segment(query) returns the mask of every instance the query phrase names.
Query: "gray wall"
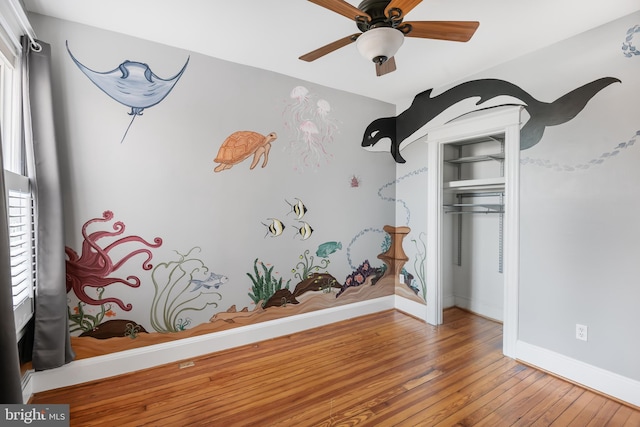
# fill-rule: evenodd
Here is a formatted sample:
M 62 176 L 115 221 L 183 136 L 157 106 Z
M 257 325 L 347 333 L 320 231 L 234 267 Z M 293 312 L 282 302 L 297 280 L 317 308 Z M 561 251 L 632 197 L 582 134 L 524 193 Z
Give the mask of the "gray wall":
M 30 18 L 39 38 L 52 44 L 57 126 L 65 201 L 67 246 L 80 253 L 82 243 L 81 226 L 109 209 L 115 214 L 112 222 L 91 224 L 89 231 L 111 230 L 115 221 L 121 221 L 127 228 L 121 236 L 138 236 L 150 242 L 156 237 L 164 239 L 161 247 L 152 250 L 154 266 L 173 261 L 197 246 L 202 250 L 193 253 L 212 271 L 230 278 L 216 291 L 222 294 L 217 306 L 187 313 L 193 326 L 209 320 L 215 313 L 233 306 L 255 308 L 248 295 L 252 284 L 246 273 L 253 273 L 255 258 L 274 268 L 273 273 L 295 287 L 294 269 L 306 250 L 313 257 L 319 245 L 330 240 L 342 243 L 342 249 L 330 255 L 327 271 L 340 282 L 367 258 L 376 266 L 384 237 L 382 226 L 395 223 L 393 204 L 377 196 L 378 189 L 394 181 L 395 164 L 388 154 L 366 152 L 359 146 L 365 126 L 375 118 L 393 114 L 395 106 L 281 75 L 73 23 L 32 14 Z M 112 70 L 126 60 L 147 63 L 155 74 L 165 79 L 176 74 L 189 57 L 188 67 L 168 97 L 136 118 L 122 144 L 121 139 L 131 119 L 128 108 L 105 95 L 76 67 L 65 48 L 66 40 L 74 56 L 87 67 L 103 72 Z M 134 306 L 130 312 L 111 304 L 115 319 L 135 320 L 151 332 L 150 315 L 154 286 L 150 271 L 141 269 L 145 257 L 138 254 L 109 275 L 117 278 L 137 275 L 143 283 L 136 289 L 117 283 L 106 285 L 103 297 L 115 297 Z M 240 129 L 264 133 L 277 132 L 267 167 L 249 170 L 250 159 L 225 171 L 214 173 L 214 159 L 225 137 Z M 297 121 L 312 118 L 320 123 L 317 101 L 327 100 L 331 110 L 324 109 L 326 131 L 313 134 L 296 133 Z M 303 218 L 315 229 L 310 239 L 303 240 L 295 228 L 300 226 L 287 202 L 295 202 L 298 197 L 309 210 Z M 144 245 L 130 241 L 109 252 L 114 262 Z M 287 226 L 279 237 L 266 236 L 269 218 L 278 218 Z M 300 85 L 308 90 L 306 97 L 292 100 L 290 93 Z M 70 291 L 69 306 L 75 308 L 79 299 Z M 101 307 L 88 305 L 84 309 L 95 314 Z M 352 187 L 352 177 L 359 178 L 360 186 Z M 116 239 L 101 239 L 103 246 Z M 96 298 L 96 289 L 86 291 Z
M 640 248 L 640 226 L 636 213 L 640 208 L 637 189 L 640 178 L 640 116 L 638 112 L 638 95 L 640 91 L 640 56 L 625 57 L 622 47 L 628 31 L 640 25 L 640 12 L 521 58 L 470 77 L 465 81 L 488 78 L 497 78 L 516 84 L 539 101 L 550 102 L 578 87 L 602 77 L 614 77 L 622 80 L 596 94 L 575 118 L 564 124 L 547 128 L 541 141 L 532 148 L 521 151 L 521 261 L 519 339 L 525 342 L 635 380 L 640 380 L 640 333 L 636 327 L 640 322 L 640 281 L 640 264 L 636 261 Z M 426 150 L 422 143 L 414 143 L 402 152 L 408 163 L 398 169 L 398 175 L 426 164 Z M 408 185 L 399 185 L 398 196 L 418 206 L 424 195 L 419 195 Z M 589 326 L 587 343 L 575 339 L 575 328 L 577 323 Z M 426 227 L 426 218 L 416 221 L 415 233 Z M 636 32 L 630 43 L 637 45 L 640 38 Z M 449 87 L 434 90 L 435 96 Z M 517 101 L 506 97 L 502 102 Z
M 127 225 L 127 232 L 149 239 L 163 237 L 163 246 L 154 252 L 154 261 L 170 259 L 176 253 L 198 245 L 211 268 L 230 276 L 223 289 L 223 305 L 248 306 L 246 274 L 256 256 L 276 266 L 285 279 L 299 253 L 327 240 L 340 240 L 345 247 L 331 263 L 332 274 L 341 279 L 352 270 L 345 250 L 351 240 L 365 229 L 380 229 L 384 224 L 409 225 L 412 229 L 404 248 L 413 260 L 420 249 L 412 243 L 426 227 L 424 195 L 425 146 L 415 143 L 402 152 L 408 163 L 396 167 L 387 153 L 367 153 L 358 148 L 362 130 L 372 119 L 394 114 L 392 106 L 282 76 L 127 37 L 35 15 L 32 21 L 40 37 L 54 45 L 57 108 L 66 193 L 68 245 L 79 251 L 81 224 L 109 209 Z M 628 29 L 640 23 L 640 12 L 467 79 L 498 78 L 515 83 L 540 101 L 550 102 L 581 85 L 607 75 L 622 80 L 597 94 L 576 118 L 560 126 L 548 128 L 539 144 L 521 153 L 521 243 L 520 340 L 639 381 L 640 336 L 634 326 L 639 324 L 640 228 L 635 217 L 640 202 L 635 195 L 639 175 L 640 149 L 637 99 L 640 92 L 639 56 L 625 57 L 621 49 Z M 123 145 L 119 141 L 130 119 L 123 107 L 101 93 L 78 71 L 63 48 L 66 39 L 77 57 L 97 70 L 110 70 L 126 59 L 147 62 L 159 76 L 172 76 L 190 55 L 188 70 L 169 97 L 137 119 Z M 328 165 L 300 173 L 293 169 L 295 162 L 284 147 L 289 140 L 282 116 L 290 91 L 300 84 L 331 103 L 340 130 L 332 146 L 334 156 Z M 267 169 L 250 171 L 246 162 L 219 174 L 212 173 L 212 160 L 221 142 L 231 132 L 246 128 L 280 133 Z M 262 221 L 269 217 L 285 215 L 288 208 L 283 199 L 303 198 L 314 221 L 313 242 L 291 238 L 265 239 Z M 113 288 L 113 292 L 134 304 L 134 311 L 117 314 L 145 323 L 148 313 L 148 275 L 140 289 Z M 350 253 L 353 263 L 376 258 L 381 238 L 375 231 L 357 239 Z M 575 323 L 589 326 L 589 342 L 575 340 Z M 143 275 L 139 262 L 133 262 L 120 272 Z M 361 187 L 351 189 L 347 182 L 353 174 L 360 178 Z M 406 267 L 413 275 L 417 272 L 411 260 Z

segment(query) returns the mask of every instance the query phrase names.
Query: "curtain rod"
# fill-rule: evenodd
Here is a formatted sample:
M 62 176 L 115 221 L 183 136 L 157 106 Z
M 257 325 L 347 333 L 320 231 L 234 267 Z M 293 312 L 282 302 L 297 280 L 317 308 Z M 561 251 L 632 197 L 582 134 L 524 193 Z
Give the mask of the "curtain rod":
M 9 0 L 9 4 L 10 4 L 18 21 L 20 26 L 26 35 L 29 39 L 31 47 L 34 51 L 38 52 L 42 50 L 42 46 L 36 41 L 37 37 L 30 23 L 22 6 L 19 2 L 19 0 Z

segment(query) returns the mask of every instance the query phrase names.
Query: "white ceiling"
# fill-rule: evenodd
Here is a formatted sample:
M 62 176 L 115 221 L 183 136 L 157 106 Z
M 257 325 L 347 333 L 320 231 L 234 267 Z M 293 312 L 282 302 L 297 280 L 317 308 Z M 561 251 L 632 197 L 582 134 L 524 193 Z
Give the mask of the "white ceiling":
M 359 32 L 354 22 L 306 0 L 63 0 L 23 0 L 28 11 L 76 22 L 141 38 L 231 61 L 281 73 L 316 83 L 396 104 L 406 103 L 423 90 L 448 84 L 639 10 L 640 0 L 425 0 L 407 15 L 407 20 L 464 20 L 479 21 L 480 25 L 473 38 L 466 43 L 407 38 L 396 56 L 398 71 L 376 78 L 374 64 L 359 56 L 354 43 L 310 63 L 299 61 L 299 56 L 340 38 Z M 348 0 L 356 7 L 361 0 Z

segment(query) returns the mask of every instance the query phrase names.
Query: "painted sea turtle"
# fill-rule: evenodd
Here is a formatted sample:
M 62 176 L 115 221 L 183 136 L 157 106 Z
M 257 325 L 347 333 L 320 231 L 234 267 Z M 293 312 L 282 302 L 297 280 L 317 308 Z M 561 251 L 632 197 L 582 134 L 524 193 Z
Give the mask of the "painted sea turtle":
M 253 158 L 250 169 L 253 169 L 257 164 L 261 156 L 264 156 L 262 167 L 265 167 L 268 161 L 268 156 L 271 146 L 271 142 L 277 138 L 277 134 L 273 132 L 265 136 L 257 132 L 251 131 L 237 131 L 227 137 L 220 147 L 218 154 L 214 161 L 221 164 L 214 168 L 215 173 L 230 168 L 234 165 L 244 160 L 253 154 Z

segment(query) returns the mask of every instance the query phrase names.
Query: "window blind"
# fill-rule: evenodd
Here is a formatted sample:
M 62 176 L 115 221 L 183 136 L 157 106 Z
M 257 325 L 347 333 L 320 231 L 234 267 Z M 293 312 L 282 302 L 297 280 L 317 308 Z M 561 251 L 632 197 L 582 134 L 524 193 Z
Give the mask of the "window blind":
M 20 332 L 28 322 L 33 314 L 35 258 L 35 246 L 33 202 L 28 178 L 5 170 L 10 246 L 10 257 L 13 303 L 13 307 L 16 326 L 16 333 Z

